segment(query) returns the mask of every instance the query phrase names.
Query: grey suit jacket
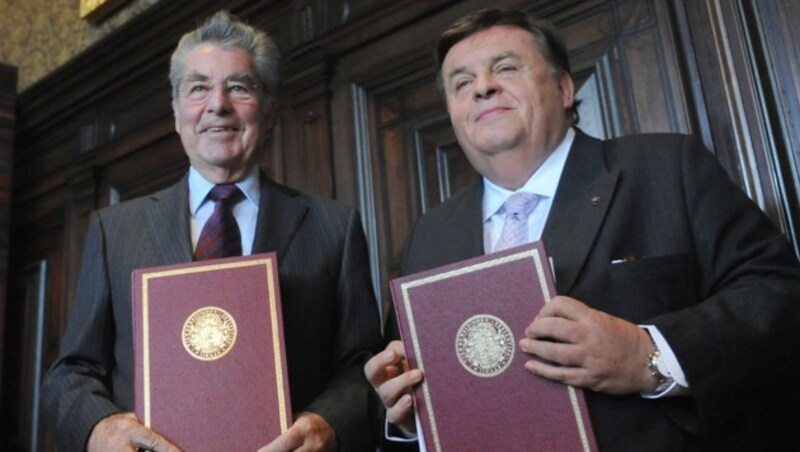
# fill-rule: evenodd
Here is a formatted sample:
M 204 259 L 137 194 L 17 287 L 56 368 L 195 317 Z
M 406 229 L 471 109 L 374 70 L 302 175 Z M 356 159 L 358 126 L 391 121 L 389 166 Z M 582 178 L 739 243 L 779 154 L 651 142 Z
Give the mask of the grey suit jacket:
M 675 135 L 642 135 L 601 142 L 579 131 L 569 155 L 542 238 L 555 263 L 556 290 L 603 311 L 638 324 L 657 325 L 674 351 L 689 381 L 692 397 L 646 400 L 637 395 L 613 396 L 587 391 L 587 403 L 601 450 L 612 451 L 763 450 L 782 442 L 799 442 L 792 432 L 800 418 L 796 404 L 800 322 L 800 268 L 786 238 L 777 231 L 761 211 L 734 185 L 703 145 L 690 137 Z M 402 274 L 413 273 L 483 254 L 481 207 L 483 185 L 480 180 L 421 218 L 412 230 L 405 253 Z M 611 262 L 631 256 L 638 258 L 621 264 Z M 391 316 L 387 328 L 395 326 Z
M 303 194 L 272 182 L 262 175 L 261 196 L 253 252 L 277 251 L 291 395 L 293 411 L 313 411 L 323 416 L 334 428 L 342 450 L 371 450 L 376 438 L 364 434 L 374 423 L 372 392 L 361 370 L 366 359 L 381 347 L 380 323 L 369 272 L 365 240 L 358 212 L 335 202 Z M 179 183 L 160 192 L 92 213 L 75 299 L 76 304 L 62 341 L 60 355 L 45 377 L 43 388 L 44 408 L 55 430 L 61 451 L 82 450 L 95 423 L 112 413 L 133 410 L 133 353 L 131 323 L 131 270 L 192 261 L 189 221 L 188 185 L 186 176 Z

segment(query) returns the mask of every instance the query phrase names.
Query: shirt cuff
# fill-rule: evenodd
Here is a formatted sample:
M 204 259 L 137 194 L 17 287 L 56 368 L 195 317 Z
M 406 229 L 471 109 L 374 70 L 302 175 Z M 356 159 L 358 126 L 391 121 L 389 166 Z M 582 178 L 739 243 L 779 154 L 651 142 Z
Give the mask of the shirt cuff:
M 684 373 L 674 353 L 664 337 L 656 327 L 652 325 L 639 325 L 648 331 L 655 344 L 673 381 L 673 383 L 659 391 L 645 392 L 640 393 L 642 397 L 648 399 L 655 399 L 670 395 L 676 395 L 686 393 L 689 387 Z
M 385 420 L 385 436 L 387 441 L 401 442 L 408 443 L 416 441 L 418 442 L 418 448 L 419 452 L 427 452 L 424 436 L 417 435 L 413 437 L 390 436 L 390 430 L 396 430 Z M 416 431 L 418 432 L 422 431 L 421 428 L 421 423 L 419 415 L 415 411 L 415 421 Z
M 415 435 L 408 437 L 404 436 L 403 433 L 396 428 L 385 419 L 385 439 L 389 441 L 396 442 L 417 442 L 417 436 Z

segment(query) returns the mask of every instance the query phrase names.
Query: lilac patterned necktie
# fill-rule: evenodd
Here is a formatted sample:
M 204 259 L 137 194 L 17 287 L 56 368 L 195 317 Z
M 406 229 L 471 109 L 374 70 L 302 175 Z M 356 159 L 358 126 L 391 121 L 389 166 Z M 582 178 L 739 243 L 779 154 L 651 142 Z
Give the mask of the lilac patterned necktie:
M 535 208 L 540 198 L 536 195 L 531 193 L 520 192 L 514 194 L 507 199 L 503 205 L 506 215 L 505 220 L 500 238 L 495 247 L 494 251 L 498 251 L 524 244 L 528 242 L 528 218 L 530 214 Z
M 241 237 L 238 225 L 232 211 L 234 206 L 244 198 L 243 194 L 235 184 L 220 184 L 214 186 L 207 197 L 214 202 L 214 210 L 203 227 L 196 248 L 194 257 L 196 261 L 242 255 Z

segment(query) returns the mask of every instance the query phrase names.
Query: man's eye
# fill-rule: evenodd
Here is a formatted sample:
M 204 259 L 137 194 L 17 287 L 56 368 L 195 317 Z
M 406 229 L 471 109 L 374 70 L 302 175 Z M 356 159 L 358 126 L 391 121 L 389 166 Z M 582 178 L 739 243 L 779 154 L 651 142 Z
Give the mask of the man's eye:
M 455 83 L 455 90 L 458 91 L 469 85 L 470 81 L 468 80 L 460 80 Z
M 209 90 L 209 86 L 204 84 L 194 84 L 189 86 L 188 92 L 191 93 L 205 92 Z
M 241 84 L 229 84 L 228 86 L 228 90 L 232 92 L 239 93 L 249 93 L 250 89 L 245 85 Z
M 497 71 L 499 73 L 507 73 L 511 72 L 516 71 L 516 67 L 514 66 L 509 66 L 505 65 L 498 68 Z

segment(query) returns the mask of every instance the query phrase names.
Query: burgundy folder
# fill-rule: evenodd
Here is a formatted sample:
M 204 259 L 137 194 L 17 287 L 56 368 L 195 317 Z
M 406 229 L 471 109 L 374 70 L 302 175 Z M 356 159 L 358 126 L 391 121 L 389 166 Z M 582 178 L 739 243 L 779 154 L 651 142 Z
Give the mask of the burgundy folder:
M 597 447 L 581 390 L 535 376 L 524 369 L 524 364 L 530 357 L 518 349 L 518 341 L 543 305 L 555 295 L 552 274 L 543 244 L 538 242 L 391 280 L 390 285 L 410 368 L 418 368 L 424 372 L 425 380 L 415 389 L 415 401 L 421 422 L 426 446 L 429 451 L 482 450 L 512 451 L 596 451 Z
M 267 444 L 289 427 L 292 423 L 276 257 L 274 253 L 255 255 L 135 270 L 133 274 L 133 319 L 135 374 L 135 412 L 142 423 L 162 435 L 182 449 L 190 451 L 255 450 Z

